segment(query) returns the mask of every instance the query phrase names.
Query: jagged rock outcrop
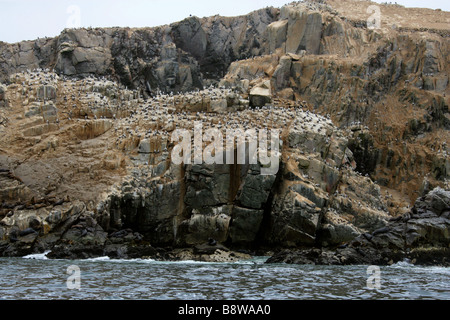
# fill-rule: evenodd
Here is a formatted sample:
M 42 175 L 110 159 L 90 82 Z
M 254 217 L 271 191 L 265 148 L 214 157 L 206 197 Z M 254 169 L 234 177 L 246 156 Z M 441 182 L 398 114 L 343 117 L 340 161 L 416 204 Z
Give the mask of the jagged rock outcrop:
M 268 237 L 271 244 L 280 246 L 329 245 L 336 245 L 352 239 L 357 235 L 381 226 L 385 225 L 388 218 L 387 209 L 381 197 L 380 188 L 370 180 L 355 173 L 352 169 L 354 162 L 352 153 L 348 148 L 349 142 L 327 118 L 317 116 L 309 112 L 303 112 L 298 115 L 291 128 L 287 137 L 288 145 L 283 157 L 282 179 L 273 200 L 273 207 L 271 211 L 271 233 Z
M 450 233 L 450 192 L 440 188 L 436 188 L 423 197 L 417 200 L 414 207 L 404 215 L 393 219 L 384 227 L 376 230 L 372 233 L 364 233 L 335 251 L 316 249 L 300 251 L 282 251 L 270 259 L 267 263 L 277 263 L 281 262 L 305 264 L 335 264 L 339 265 L 360 264 L 385 265 L 391 264 L 406 260 L 414 264 L 427 265 L 450 265 L 449 255 Z
M 0 81 L 5 82 L 11 74 L 37 68 L 45 68 L 54 69 L 59 75 L 84 77 L 89 75 L 108 76 L 118 80 L 123 84 L 131 88 L 138 88 L 145 94 L 155 94 L 158 88 L 166 92 L 188 91 L 209 84 L 203 79 L 212 79 L 216 81 L 224 75 L 230 63 L 234 60 L 265 53 L 266 27 L 278 18 L 279 10 L 273 7 L 256 11 L 250 15 L 238 17 L 213 17 L 200 19 L 194 16 L 170 25 L 154 28 L 134 29 L 124 28 L 66 29 L 58 37 L 33 41 L 27 41 L 15 44 L 0 43 Z

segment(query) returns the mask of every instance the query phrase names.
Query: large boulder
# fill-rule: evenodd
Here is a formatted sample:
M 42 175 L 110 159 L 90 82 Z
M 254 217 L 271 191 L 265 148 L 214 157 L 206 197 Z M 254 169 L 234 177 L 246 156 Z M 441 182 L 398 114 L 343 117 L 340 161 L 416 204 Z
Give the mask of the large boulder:
M 250 106 L 255 107 L 261 107 L 266 105 L 267 104 L 271 103 L 272 99 L 272 97 L 271 86 L 270 81 L 266 81 L 261 84 L 251 89 L 249 94 Z

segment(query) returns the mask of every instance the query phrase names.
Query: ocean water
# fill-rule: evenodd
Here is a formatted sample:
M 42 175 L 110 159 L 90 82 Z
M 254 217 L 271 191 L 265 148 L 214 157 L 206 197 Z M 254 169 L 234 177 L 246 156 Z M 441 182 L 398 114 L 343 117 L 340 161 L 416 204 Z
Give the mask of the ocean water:
M 339 300 L 344 299 L 369 300 L 373 299 L 382 300 L 420 300 L 429 299 L 450 300 L 450 268 L 413 266 L 407 263 L 400 263 L 387 267 L 380 267 L 377 277 L 378 282 L 372 280 L 375 273 L 368 271 L 368 266 L 307 266 L 280 264 L 265 264 L 267 257 L 256 257 L 251 260 L 232 263 L 204 263 L 191 261 L 181 262 L 161 262 L 150 260 L 112 260 L 106 257 L 97 259 L 71 261 L 67 260 L 48 260 L 44 254 L 21 258 L 0 258 L 0 300 L 64 300 L 68 299 L 79 300 L 288 300 Z

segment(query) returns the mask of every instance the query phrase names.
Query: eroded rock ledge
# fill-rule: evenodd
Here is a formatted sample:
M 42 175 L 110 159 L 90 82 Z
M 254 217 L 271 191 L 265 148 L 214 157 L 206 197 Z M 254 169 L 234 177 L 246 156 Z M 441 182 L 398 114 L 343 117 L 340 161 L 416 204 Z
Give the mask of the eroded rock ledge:
M 386 227 L 376 230 L 372 233 L 366 233 L 359 236 L 350 242 L 341 246 L 335 250 L 318 249 L 292 250 L 282 250 L 269 259 L 266 263 L 277 263 L 335 265 L 388 265 L 403 261 L 407 261 L 413 264 L 450 266 L 450 192 L 437 188 L 415 202 L 415 206 L 407 213 L 391 220 Z

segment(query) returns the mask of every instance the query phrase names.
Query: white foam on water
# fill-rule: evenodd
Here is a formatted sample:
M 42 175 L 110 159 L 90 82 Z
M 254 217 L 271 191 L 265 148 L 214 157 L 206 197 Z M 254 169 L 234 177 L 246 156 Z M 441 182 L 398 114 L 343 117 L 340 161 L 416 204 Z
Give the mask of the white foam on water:
M 86 261 L 96 262 L 97 261 L 103 261 L 115 263 L 142 263 L 155 264 L 159 264 L 190 265 L 219 265 L 242 264 L 247 265 L 264 264 L 261 260 L 257 262 L 253 260 L 242 260 L 234 262 L 209 262 L 192 260 L 170 261 L 161 261 L 150 259 L 110 259 L 107 257 L 100 257 L 102 258 L 88 259 Z
M 100 261 L 108 261 L 112 260 L 107 256 L 103 256 L 105 257 L 100 257 L 96 258 L 86 259 L 86 261 L 93 261 L 91 262 Z
M 106 255 L 102 257 L 92 258 L 81 260 L 76 259 L 75 261 L 86 262 L 97 262 L 120 263 L 137 263 L 154 264 L 158 264 L 197 265 L 221 265 L 225 264 L 230 265 L 230 264 L 245 265 L 263 265 L 268 257 L 254 257 L 254 259 L 248 260 L 241 260 L 233 262 L 208 262 L 191 260 L 173 261 L 160 261 L 152 259 L 112 259 Z M 23 259 L 44 260 L 50 260 L 46 255 L 52 251 L 47 251 L 40 254 L 34 254 L 28 255 L 23 257 Z M 67 259 L 52 259 L 55 261 L 63 261 Z
M 92 258 L 84 260 L 80 260 L 80 261 L 97 262 L 101 262 L 120 263 L 145 263 L 152 262 L 155 260 L 147 259 L 111 259 L 110 257 L 106 256 L 102 257 Z
M 41 260 L 48 260 L 47 254 L 51 252 L 50 251 L 46 251 L 46 252 L 39 254 L 32 254 L 22 257 L 24 259 Z
M 217 264 L 221 264 L 217 262 L 206 262 L 191 260 L 173 261 L 158 261 L 152 260 L 148 262 L 159 264 L 190 264 L 188 265 L 195 264 L 206 265 Z
M 396 268 L 409 267 L 414 267 L 414 264 L 411 263 L 409 259 L 405 259 L 405 260 L 397 262 L 397 263 L 391 265 L 390 267 Z

